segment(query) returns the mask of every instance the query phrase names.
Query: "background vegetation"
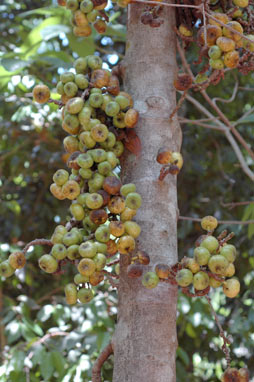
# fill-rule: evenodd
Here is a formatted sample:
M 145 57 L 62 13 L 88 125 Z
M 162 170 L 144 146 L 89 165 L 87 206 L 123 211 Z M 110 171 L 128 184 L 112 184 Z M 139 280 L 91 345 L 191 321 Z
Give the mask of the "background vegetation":
M 0 72 L 1 101 L 0 106 L 0 198 L 0 260 L 6 259 L 11 251 L 36 238 L 49 238 L 55 225 L 65 219 L 68 205 L 53 198 L 48 189 L 55 170 L 64 166 L 65 158 L 62 143 L 65 133 L 61 128 L 57 107 L 53 104 L 42 106 L 33 103 L 29 94 L 35 84 L 43 82 L 54 91 L 58 75 L 72 66 L 72 59 L 94 53 L 99 54 L 110 68 L 117 63 L 124 55 L 125 32 L 125 11 L 119 10 L 111 16 L 111 22 L 104 37 L 95 33 L 87 39 L 77 38 L 72 34 L 67 11 L 57 6 L 56 1 L 4 0 L 0 6 L 0 57 L 1 61 Z M 91 374 L 91 365 L 100 351 L 108 342 L 114 330 L 117 311 L 117 295 L 107 284 L 99 288 L 99 292 L 90 304 L 70 307 L 65 304 L 62 287 L 71 276 L 71 270 L 67 268 L 64 275 L 52 277 L 41 272 L 37 265 L 37 259 L 43 252 L 43 248 L 37 247 L 30 251 L 28 265 L 7 281 L 0 281 L 0 338 L 2 365 L 0 369 L 0 382 L 56 381 L 67 382 L 89 381 Z M 245 220 L 254 219 L 254 204 L 229 209 L 225 203 L 253 200 L 253 184 L 242 171 L 228 142 L 220 132 L 183 123 L 183 155 L 186 164 L 178 177 L 179 209 L 182 216 L 200 217 L 211 214 L 222 220 Z M 211 317 L 207 303 L 201 299 L 191 299 L 179 294 L 178 325 L 177 377 L 179 382 L 218 381 L 224 364 L 217 329 Z M 242 287 L 239 299 L 230 301 L 219 291 L 212 292 L 212 300 L 224 326 L 233 336 L 232 348 L 236 367 L 246 365 L 254 375 L 253 349 L 254 345 L 254 248 L 253 244 L 254 224 L 248 225 L 226 225 L 237 234 L 232 242 L 238 247 L 237 275 L 241 280 Z M 237 79 L 242 88 L 254 86 L 254 75 L 242 76 L 232 70 L 219 85 L 209 87 L 208 92 L 211 97 L 230 98 Z M 219 103 L 230 121 L 237 121 L 243 114 L 254 106 L 250 91 L 240 89 L 232 103 Z M 190 255 L 195 241 L 201 233 L 199 223 L 179 220 L 179 256 Z M 249 144 L 253 146 L 254 111 L 237 124 L 237 128 Z M 202 118 L 189 102 L 185 101 L 180 113 L 190 119 Z M 103 375 L 105 381 L 111 381 L 113 361 L 109 360 L 104 366 Z M 196 56 L 194 47 L 187 58 L 192 62 Z M 194 92 L 193 96 L 204 104 L 199 94 Z M 248 158 L 248 164 L 253 167 L 254 163 Z M 227 227 L 221 224 L 219 231 Z

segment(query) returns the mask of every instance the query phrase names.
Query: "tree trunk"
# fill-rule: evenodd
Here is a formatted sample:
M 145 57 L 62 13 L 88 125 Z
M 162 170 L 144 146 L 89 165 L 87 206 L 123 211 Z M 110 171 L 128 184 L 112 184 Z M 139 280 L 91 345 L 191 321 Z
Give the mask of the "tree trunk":
M 141 224 L 142 232 L 138 241 L 138 247 L 149 253 L 151 260 L 150 265 L 145 267 L 145 271 L 153 270 L 155 264 L 160 263 L 173 264 L 177 262 L 177 220 L 178 216 L 176 182 L 176 176 L 168 175 L 163 182 L 157 181 L 161 167 L 156 161 L 156 155 L 159 148 L 164 146 L 168 147 L 173 151 L 179 151 L 181 144 L 181 131 L 176 118 L 169 125 L 169 115 L 175 107 L 175 90 L 173 85 L 174 75 L 176 70 L 175 35 L 173 28 L 175 21 L 174 8 L 167 7 L 163 12 L 164 24 L 159 28 L 151 28 L 142 24 L 139 19 L 145 5 L 139 4 L 129 6 L 128 17 L 128 29 L 126 55 L 124 62 L 125 70 L 125 89 L 133 96 L 135 107 L 140 112 L 140 119 L 136 130 L 142 144 L 141 156 L 137 158 L 133 155 L 128 155 L 123 166 L 123 183 L 132 182 L 136 184 L 138 192 L 142 195 L 143 203 L 136 216 L 136 220 Z M 114 351 L 114 382 L 172 382 L 176 381 L 175 368 L 175 353 L 177 345 L 176 326 L 176 314 L 177 288 L 165 283 L 160 283 L 154 290 L 149 290 L 143 287 L 140 279 L 129 279 L 126 275 L 126 258 L 122 255 L 119 293 L 118 320 L 116 331 L 113 341 Z

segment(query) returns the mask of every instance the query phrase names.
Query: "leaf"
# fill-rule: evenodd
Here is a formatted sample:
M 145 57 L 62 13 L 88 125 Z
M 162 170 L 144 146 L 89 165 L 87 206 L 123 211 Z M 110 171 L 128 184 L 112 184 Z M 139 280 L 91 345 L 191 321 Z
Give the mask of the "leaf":
M 85 57 L 85 56 L 93 54 L 95 50 L 95 47 L 94 38 L 91 36 L 84 39 L 85 38 L 78 38 L 71 33 L 67 35 L 67 37 L 69 41 L 69 46 L 72 51 L 77 53 L 79 56 L 80 57 Z
M 53 364 L 59 375 L 60 376 L 62 376 L 65 372 L 65 360 L 61 353 L 57 351 L 53 351 L 49 354 L 51 354 Z
M 132 153 L 138 157 L 141 153 L 141 142 L 134 130 L 130 129 L 131 130 L 127 130 L 124 144 L 127 149 Z
M 41 361 L 40 366 L 40 370 L 41 374 L 45 380 L 47 380 L 53 375 L 54 369 L 53 361 L 51 355 L 51 353 L 47 352 L 49 353 L 44 353 L 42 358 Z
M 189 356 L 188 355 L 186 351 L 185 351 L 180 347 L 177 348 L 176 356 L 180 358 L 183 362 L 186 365 L 184 366 L 188 366 L 190 362 Z
M 20 72 L 24 67 L 28 66 L 29 63 L 30 62 L 19 59 L 13 58 L 3 58 L 1 61 L 1 63 L 5 69 L 9 72 Z
M 44 40 L 47 41 L 51 39 L 52 38 L 56 37 L 61 33 L 69 33 L 70 31 L 70 27 L 63 25 L 51 25 L 53 26 L 48 26 L 44 28 L 41 32 L 41 34 Z

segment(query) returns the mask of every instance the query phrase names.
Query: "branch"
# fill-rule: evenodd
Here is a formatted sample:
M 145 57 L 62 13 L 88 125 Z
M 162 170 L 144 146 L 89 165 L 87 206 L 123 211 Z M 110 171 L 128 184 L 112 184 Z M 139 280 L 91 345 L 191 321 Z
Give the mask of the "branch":
M 222 203 L 220 204 L 224 207 L 228 207 L 226 208 L 232 209 L 238 206 L 248 205 L 250 204 L 254 204 L 254 201 L 244 201 L 240 202 L 236 202 L 226 203 Z
M 92 369 L 92 382 L 101 382 L 101 370 L 103 365 L 107 360 L 113 352 L 113 350 L 112 343 L 109 343 L 102 351 L 95 362 Z
M 213 121 L 220 126 L 233 149 L 245 174 L 253 181 L 254 181 L 254 174 L 250 169 L 246 162 L 238 145 L 235 140 L 230 131 L 223 123 L 216 119 Z M 203 105 L 191 96 L 188 94 L 186 97 L 187 101 L 188 100 L 209 118 L 212 118 L 213 116 Z
M 206 124 L 202 122 L 199 121 L 201 120 L 192 120 L 185 118 L 178 117 L 179 123 L 186 123 L 203 127 L 214 130 L 216 130 L 224 132 L 224 129 L 223 129 L 218 126 Z
M 205 297 L 209 304 L 213 315 L 216 323 L 219 329 L 219 333 L 222 338 L 224 343 L 223 344 L 222 349 L 225 355 L 227 363 L 227 367 L 231 367 L 230 366 L 231 361 L 229 348 L 226 346 L 231 344 L 231 342 L 227 336 L 226 335 L 219 321 L 219 319 L 212 305 L 210 297 L 206 296 Z
M 218 223 L 220 224 L 237 225 L 245 225 L 254 224 L 254 220 L 241 221 L 235 220 L 219 220 Z M 192 221 L 197 222 L 201 222 L 202 219 L 200 218 L 189 217 L 183 216 L 179 216 L 179 220 Z
M 22 252 L 25 254 L 26 254 L 28 250 L 31 247 L 29 246 L 40 245 L 44 245 L 53 246 L 53 244 L 50 240 L 42 239 L 36 239 L 30 242 L 23 248 Z

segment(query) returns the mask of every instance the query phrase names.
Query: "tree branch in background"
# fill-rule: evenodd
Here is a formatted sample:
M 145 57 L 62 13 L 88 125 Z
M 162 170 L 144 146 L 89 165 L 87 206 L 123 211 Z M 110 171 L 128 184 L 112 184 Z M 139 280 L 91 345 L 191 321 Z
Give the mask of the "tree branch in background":
M 242 206 L 252 204 L 254 204 L 254 201 L 241 201 L 243 202 L 239 202 L 223 203 L 223 202 L 220 204 L 224 207 L 228 207 L 226 208 L 232 209 L 238 206 Z
M 92 382 L 101 382 L 101 370 L 103 365 L 107 360 L 113 352 L 113 348 L 111 343 L 109 343 L 102 351 L 95 362 L 93 367 L 92 370 Z

